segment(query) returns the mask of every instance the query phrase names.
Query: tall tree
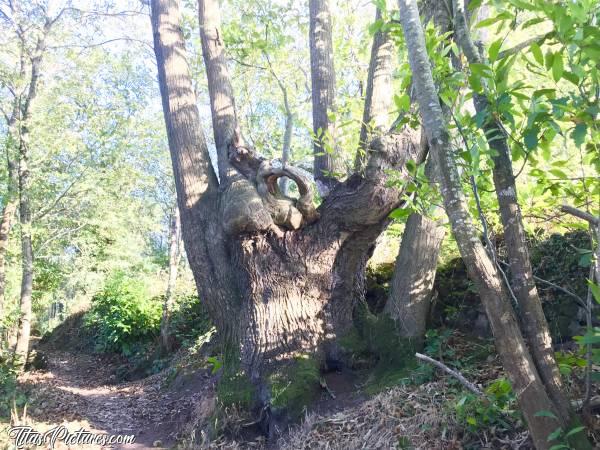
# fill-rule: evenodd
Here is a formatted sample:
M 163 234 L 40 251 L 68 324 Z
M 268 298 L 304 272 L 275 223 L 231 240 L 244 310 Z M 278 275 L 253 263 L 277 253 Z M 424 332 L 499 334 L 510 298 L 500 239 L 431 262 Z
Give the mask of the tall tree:
M 367 159 L 368 146 L 374 134 L 386 132 L 386 128 L 389 124 L 389 115 L 392 96 L 392 79 L 394 47 L 390 33 L 380 27 L 374 35 L 372 46 L 366 85 L 364 110 L 359 139 L 359 149 L 355 158 L 355 170 L 358 171 L 362 169 Z M 377 6 L 375 20 L 376 24 L 382 20 L 382 12 Z
M 418 104 L 434 162 L 439 171 L 442 195 L 456 241 L 470 277 L 479 291 L 494 333 L 496 346 L 517 397 L 519 404 L 527 422 L 536 448 L 545 449 L 554 445 L 549 437 L 561 424 L 558 413 L 546 390 L 524 341 L 509 296 L 498 269 L 481 243 L 469 215 L 449 137 L 448 127 L 445 122 L 434 82 L 416 0 L 399 0 L 401 22 L 406 42 L 411 69 L 417 93 Z
M 476 112 L 484 117 L 482 129 L 492 152 L 493 168 L 493 178 L 504 234 L 510 270 L 510 285 L 519 305 L 521 326 L 536 367 L 551 399 L 565 424 L 569 424 L 574 416 L 568 399 L 563 392 L 561 376 L 555 360 L 551 336 L 533 275 L 525 231 L 519 203 L 507 134 L 498 116 L 494 114 L 488 97 L 489 93 L 485 87 L 482 93 L 473 92 L 473 102 Z M 454 0 L 453 5 L 456 40 L 463 52 L 469 64 L 480 64 L 485 63 L 471 37 L 463 0 Z
M 313 149 L 314 153 L 314 175 L 320 195 L 326 196 L 335 184 L 336 172 L 341 168 L 336 164 L 337 154 L 335 136 L 335 120 L 332 116 L 335 112 L 335 103 L 336 81 L 333 56 L 332 27 L 329 0 L 309 0 L 309 36 L 312 90 L 312 106 L 314 141 Z
M 177 206 L 174 209 L 169 221 L 169 237 L 168 260 L 168 276 L 160 328 L 161 344 L 163 351 L 167 352 L 171 351 L 171 347 L 172 341 L 169 327 L 170 317 L 173 305 L 173 301 L 175 297 L 175 291 L 178 273 L 178 268 L 181 256 L 180 247 L 180 225 L 179 210 Z
M 418 133 L 408 129 L 380 137 L 372 142 L 365 171 L 337 184 L 317 210 L 313 204 L 311 182 L 301 170 L 264 159 L 243 142 L 227 68 L 217 1 L 205 0 L 199 2 L 200 28 L 218 158 L 218 181 L 211 166 L 200 124 L 185 54 L 185 46 L 179 24 L 180 18 L 177 0 L 152 0 L 152 20 L 161 94 L 176 182 L 184 242 L 199 292 L 218 328 L 240 356 L 242 367 L 257 384 L 280 361 L 292 362 L 299 353 L 313 354 L 321 361 L 341 358 L 336 339 L 351 327 L 353 306 L 364 294 L 364 268 L 375 240 L 387 224 L 389 212 L 402 204 L 402 190 L 388 186 L 388 169 L 401 169 L 407 160 L 422 161 L 424 156 Z M 285 176 L 297 183 L 300 195 L 297 200 L 282 196 L 276 180 Z M 313 75 L 318 78 L 321 68 L 313 64 Z
M 9 133 L 17 133 L 9 138 L 9 142 L 15 142 L 15 155 L 16 163 L 8 157 L 9 174 L 13 169 L 10 164 L 16 165 L 21 241 L 22 275 L 19 307 L 20 313 L 15 353 L 15 359 L 17 366 L 22 367 L 25 363 L 28 353 L 31 324 L 33 277 L 32 220 L 31 212 L 29 158 L 31 106 L 37 94 L 42 62 L 46 49 L 46 40 L 54 23 L 60 18 L 63 10 L 51 19 L 44 8 L 40 8 L 43 17 L 43 21 L 39 31 L 28 30 L 21 21 L 21 15 L 20 4 L 8 2 L 9 14 L 2 12 L 12 25 L 14 33 L 19 43 L 20 59 L 19 77 L 25 80 L 25 89 L 21 91 L 14 91 L 14 102 L 13 115 L 9 120 Z M 29 46 L 33 40 L 33 49 Z M 26 34 L 33 34 L 33 37 Z

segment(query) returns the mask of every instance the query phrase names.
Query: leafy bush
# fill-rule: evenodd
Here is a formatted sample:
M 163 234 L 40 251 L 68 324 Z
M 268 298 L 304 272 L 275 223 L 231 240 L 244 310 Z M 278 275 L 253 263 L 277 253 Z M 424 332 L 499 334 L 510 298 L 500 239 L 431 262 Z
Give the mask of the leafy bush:
M 96 329 L 96 350 L 104 352 L 117 352 L 127 356 L 134 354 L 140 347 L 145 345 L 158 335 L 161 316 L 161 304 L 157 300 L 151 299 L 143 283 L 127 276 L 122 273 L 118 273 L 107 280 L 102 290 L 93 297 L 91 310 L 86 314 L 86 326 Z
M 198 299 L 197 294 L 178 297 L 175 302 L 175 307 L 170 320 L 170 330 L 172 335 L 177 343 L 185 347 L 191 346 L 199 336 L 206 334 L 213 326 L 210 320 L 204 303 Z
M 455 409 L 458 420 L 464 424 L 468 432 L 476 434 L 483 429 L 494 427 L 498 427 L 504 429 L 510 429 L 513 427 L 512 423 L 518 419 L 519 415 L 516 403 L 516 398 L 512 390 L 510 382 L 504 378 L 500 378 L 491 383 L 485 391 L 487 398 L 481 398 L 469 393 L 460 398 L 455 405 Z
M 13 405 L 22 406 L 25 402 L 25 397 L 17 391 L 17 373 L 12 364 L 12 355 L 8 352 L 0 351 L 0 420 L 9 419 Z

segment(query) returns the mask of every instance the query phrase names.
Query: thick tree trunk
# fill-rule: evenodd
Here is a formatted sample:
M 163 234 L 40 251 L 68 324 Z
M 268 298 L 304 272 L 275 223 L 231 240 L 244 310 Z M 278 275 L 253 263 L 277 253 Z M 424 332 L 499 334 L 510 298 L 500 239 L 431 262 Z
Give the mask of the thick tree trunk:
M 309 38 L 311 69 L 313 130 L 315 139 L 313 146 L 314 155 L 314 175 L 319 193 L 325 197 L 335 184 L 335 175 L 341 168 L 338 164 L 335 145 L 335 124 L 330 115 L 335 112 L 335 104 L 336 82 L 333 57 L 332 28 L 329 0 L 309 0 L 310 21 Z
M 403 167 L 408 158 L 419 163 L 425 157 L 418 133 L 408 130 L 398 134 L 380 136 L 370 144 L 368 161 L 363 174 L 351 176 L 345 183 L 336 183 L 319 208 L 314 209 L 311 179 L 295 167 L 264 159 L 243 143 L 238 126 L 222 39 L 217 0 L 199 0 L 199 15 L 203 54 L 207 74 L 214 133 L 217 148 L 219 181 L 213 172 L 201 128 L 186 57 L 177 0 L 152 0 L 152 22 L 161 96 L 177 190 L 184 242 L 201 301 L 205 301 L 210 315 L 226 343 L 232 345 L 246 374 L 262 388 L 265 375 L 276 366 L 290 361 L 299 354 L 311 354 L 322 362 L 341 358 L 336 339 L 351 327 L 353 306 L 364 294 L 364 268 L 375 240 L 387 224 L 389 212 L 402 204 L 403 192 L 388 186 L 388 170 L 395 169 L 407 175 Z M 298 199 L 289 198 L 280 193 L 278 181 L 286 176 L 297 184 L 300 195 Z
M 499 119 L 492 114 L 490 102 L 484 94 L 473 93 L 473 101 L 476 111 L 486 118 L 482 128 L 489 146 L 493 151 L 493 178 L 497 196 L 506 245 L 510 270 L 510 283 L 520 311 L 521 328 L 526 339 L 535 364 L 551 399 L 565 424 L 570 424 L 574 414 L 568 399 L 564 394 L 560 373 L 554 357 L 554 352 L 551 337 L 533 275 L 521 212 L 517 197 L 517 191 L 506 133 Z M 457 42 L 463 50 L 470 64 L 483 62 L 478 50 L 471 40 L 463 3 L 459 0 L 454 0 L 454 11 Z
M 170 219 L 169 234 L 169 262 L 167 287 L 164 300 L 160 331 L 162 350 L 167 353 L 172 350 L 172 340 L 169 325 L 178 273 L 178 268 L 180 260 L 180 227 L 179 208 L 175 207 Z
M 415 0 L 399 0 L 400 15 L 408 50 L 409 60 L 417 92 L 418 103 L 434 161 L 439 173 L 444 204 L 461 254 L 469 274 L 480 294 L 494 333 L 496 347 L 528 424 L 536 448 L 543 449 L 549 448 L 557 442 L 548 442 L 548 436 L 561 424 L 555 419 L 537 414 L 543 411 L 558 413 L 547 393 L 523 339 L 510 301 L 497 268 L 482 245 L 470 218 L 461 186 L 460 178 L 451 147 L 447 127 L 444 120 L 433 79 L 418 10 Z
M 417 348 L 422 346 L 426 328 L 426 320 L 428 315 L 436 269 L 440 248 L 446 230 L 433 220 L 419 214 L 413 213 L 408 219 L 404 230 L 391 284 L 390 294 L 384 310 L 397 324 L 400 336 L 411 339 Z

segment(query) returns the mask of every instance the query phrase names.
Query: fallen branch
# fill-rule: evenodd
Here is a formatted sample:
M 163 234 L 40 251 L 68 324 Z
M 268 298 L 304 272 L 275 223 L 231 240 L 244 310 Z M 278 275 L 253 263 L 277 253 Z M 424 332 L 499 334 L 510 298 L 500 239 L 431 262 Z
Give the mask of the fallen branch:
M 437 367 L 455 378 L 466 388 L 473 393 L 479 396 L 484 396 L 483 392 L 474 384 L 468 381 L 463 375 L 440 362 L 418 352 L 414 354 L 418 359 L 429 363 Z
M 579 218 L 586 221 L 595 226 L 600 225 L 600 218 L 596 217 L 589 213 L 576 208 L 569 205 L 564 205 L 561 207 L 561 211 Z

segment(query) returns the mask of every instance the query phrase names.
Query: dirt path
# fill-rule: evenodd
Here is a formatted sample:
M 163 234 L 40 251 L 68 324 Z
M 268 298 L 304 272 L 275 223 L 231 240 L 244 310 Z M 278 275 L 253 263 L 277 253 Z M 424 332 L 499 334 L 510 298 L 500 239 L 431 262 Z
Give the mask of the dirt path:
M 73 433 L 81 427 L 87 430 L 109 434 L 136 435 L 135 444 L 115 447 L 131 449 L 168 448 L 175 442 L 179 428 L 188 418 L 192 408 L 204 397 L 212 395 L 212 381 L 210 375 L 204 371 L 198 371 L 177 379 L 169 385 L 167 373 L 162 373 L 134 382 L 115 383 L 114 371 L 116 363 L 101 355 L 77 354 L 47 349 L 44 353 L 48 362 L 47 370 L 27 372 L 20 379 L 20 383 L 29 396 L 31 405 L 27 415 L 36 424 L 43 424 L 47 428 L 63 424 Z

